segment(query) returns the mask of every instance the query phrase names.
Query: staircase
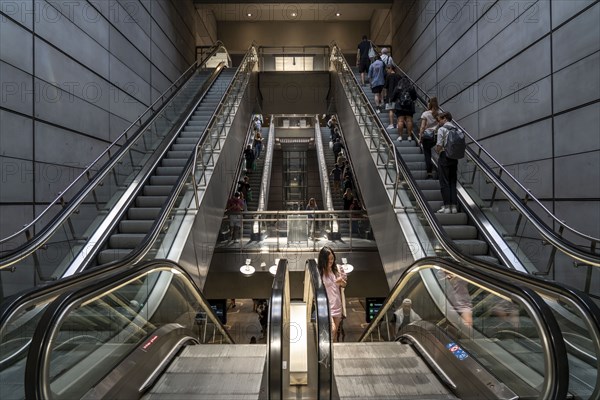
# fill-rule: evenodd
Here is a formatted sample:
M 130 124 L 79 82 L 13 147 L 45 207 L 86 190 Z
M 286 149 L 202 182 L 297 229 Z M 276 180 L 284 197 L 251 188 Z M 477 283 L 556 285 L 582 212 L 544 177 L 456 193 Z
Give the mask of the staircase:
M 127 255 L 145 238 L 182 172 L 186 163 L 193 152 L 209 121 L 234 75 L 236 71 L 232 69 L 224 69 L 208 91 L 180 134 L 144 186 L 140 195 L 138 195 L 113 234 L 109 237 L 104 248 L 97 257 L 97 264 L 100 265 L 120 259 Z
M 182 399 L 242 400 L 258 399 L 266 393 L 266 380 L 262 378 L 266 368 L 266 345 L 256 344 L 247 345 L 233 344 L 220 345 L 216 344 L 206 345 L 187 346 L 162 375 L 158 381 L 142 399 L 148 400 L 173 398 Z
M 435 213 L 436 217 L 448 235 L 460 249 L 463 253 L 488 262 L 499 263 L 498 258 L 491 254 L 488 243 L 484 240 L 480 239 L 478 230 L 464 211 L 459 209 L 459 214 L 447 214 Z M 397 128 L 387 129 L 395 145 L 398 153 L 406 163 L 419 188 L 423 193 L 431 208 L 434 212 L 441 208 L 443 202 L 438 180 L 427 180 L 425 159 L 421 149 L 416 142 L 407 140 L 407 134 L 403 133 L 404 140 L 399 143 Z M 425 109 L 417 102 L 413 125 L 414 137 L 417 137 L 420 120 L 420 116 Z M 383 111 L 378 115 L 384 127 L 388 126 L 388 120 L 387 111 Z M 374 108 L 374 94 L 363 88 L 365 94 Z M 360 79 L 357 69 L 353 68 L 355 76 Z M 432 230 L 428 226 L 426 230 Z

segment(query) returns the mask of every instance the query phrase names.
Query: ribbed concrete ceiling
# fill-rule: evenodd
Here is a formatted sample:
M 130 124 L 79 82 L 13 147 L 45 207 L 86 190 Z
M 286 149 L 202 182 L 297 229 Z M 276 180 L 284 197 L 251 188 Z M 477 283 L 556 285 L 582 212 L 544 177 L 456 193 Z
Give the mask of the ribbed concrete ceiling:
M 255 22 L 278 21 L 328 21 L 332 22 L 339 21 L 369 21 L 375 9 L 391 9 L 392 1 L 356 2 L 330 2 L 326 3 L 310 2 L 252 2 L 248 1 L 222 2 L 195 0 L 196 8 L 203 12 L 213 12 L 217 22 L 226 21 Z

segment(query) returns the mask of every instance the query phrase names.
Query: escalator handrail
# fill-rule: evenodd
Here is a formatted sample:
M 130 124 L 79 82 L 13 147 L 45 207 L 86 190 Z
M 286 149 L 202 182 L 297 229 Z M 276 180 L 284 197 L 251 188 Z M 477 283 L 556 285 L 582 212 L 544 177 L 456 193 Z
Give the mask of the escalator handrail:
M 572 258 L 589 263 L 595 266 L 600 266 L 600 255 L 591 251 L 582 251 L 579 246 L 559 235 L 529 207 L 487 163 L 483 161 L 480 155 L 468 145 L 466 150 L 470 158 L 492 183 L 502 191 L 512 205 L 533 224 L 540 234 L 554 246 Z M 533 201 L 555 223 L 574 235 L 590 242 L 590 249 L 600 249 L 600 239 L 579 231 L 562 221 L 553 213 L 516 178 L 498 161 L 463 127 L 454 119 L 452 123 L 458 127 L 470 140 L 469 145 L 474 144 L 480 153 L 484 153 L 495 165 L 494 167 L 499 169 L 501 175 L 509 177 L 526 195 L 526 202 Z M 411 84 L 425 96 L 417 96 L 420 102 L 426 109 L 430 96 L 397 65 L 394 67 L 405 77 L 410 80 Z M 441 106 L 439 111 L 444 111 Z
M 186 185 L 187 180 L 190 175 L 195 179 L 196 167 L 196 161 L 200 146 L 206 139 L 217 120 L 217 116 L 227 98 L 231 93 L 232 85 L 238 75 L 245 72 L 240 69 L 244 64 L 243 60 L 233 77 L 229 86 L 222 96 L 220 101 L 216 106 L 214 111 L 197 143 L 194 151 L 189 157 L 168 198 L 163 205 L 150 230 L 143 240 L 138 244 L 134 250 L 121 260 L 117 260 L 104 265 L 103 268 L 123 264 L 133 264 L 142 261 L 143 258 L 151 248 L 156 239 L 160 234 L 164 225 L 167 221 L 172 208 L 178 200 L 179 195 Z M 189 120 L 194 112 L 199 102 L 191 110 L 184 120 Z M 176 138 L 185 126 L 185 122 L 181 124 L 173 138 Z
M 289 276 L 288 263 L 287 259 L 280 259 L 278 264 L 277 269 L 273 282 L 271 296 L 268 313 L 267 359 L 268 381 L 268 398 L 283 398 L 284 388 L 284 375 L 285 373 L 284 364 L 287 360 L 289 364 L 290 344 L 287 336 L 289 324 L 290 302 Z
M 527 286 L 534 290 L 543 290 L 560 297 L 568 299 L 580 308 L 584 322 L 590 330 L 591 334 L 595 340 L 596 354 L 600 356 L 600 309 L 589 295 L 573 288 L 537 277 L 480 260 L 463 253 L 446 232 L 439 222 L 425 197 L 420 189 L 402 157 L 398 157 L 396 167 L 397 176 L 403 175 L 406 183 L 413 194 L 435 236 L 448 254 L 457 261 L 483 269 L 501 279 L 510 279 Z M 385 141 L 392 141 L 378 118 L 373 118 L 384 133 Z M 367 102 L 370 112 L 375 115 L 372 106 L 361 90 L 361 94 Z M 600 393 L 600 373 L 598 375 L 595 393 Z M 598 357 L 596 366 L 600 371 L 600 357 Z M 354 81 L 358 84 L 356 77 L 352 74 Z M 423 243 L 419 242 L 419 246 L 423 249 Z
M 316 346 L 318 367 L 317 376 L 318 387 L 317 394 L 317 399 L 331 399 L 333 392 L 333 349 L 331 333 L 331 323 L 329 311 L 329 304 L 326 290 L 322 282 L 315 259 L 308 259 L 305 264 L 305 274 L 309 275 L 310 284 L 314 299 L 315 306 L 316 336 L 317 341 Z M 313 307 L 313 304 L 306 304 L 309 309 Z
M 109 274 L 123 266 L 139 261 L 150 248 L 155 238 L 159 235 L 163 225 L 168 217 L 168 211 L 177 198 L 177 195 L 181 190 L 185 184 L 185 180 L 189 174 L 182 172 L 165 206 L 161 209 L 161 213 L 156 219 L 145 239 L 128 256 L 124 258 L 105 265 L 99 269 L 92 269 L 54 282 L 50 285 L 32 290 L 26 293 L 16 295 L 5 300 L 0 306 L 0 328 L 4 327 L 15 311 L 24 304 L 35 299 L 49 295 L 54 292 L 60 293 L 82 284 L 88 279 L 101 279 L 105 274 Z M 204 138 L 207 131 L 205 131 L 202 137 Z M 186 119 L 193 113 L 193 109 Z M 189 159 L 188 164 L 189 169 Z
M 402 157 L 398 157 L 397 172 L 398 176 L 403 175 L 406 183 L 412 192 L 427 221 L 436 237 L 444 248 L 455 260 L 463 262 L 467 264 L 474 264 L 479 268 L 483 268 L 493 273 L 498 274 L 506 278 L 514 279 L 520 282 L 525 283 L 533 287 L 539 287 L 551 292 L 562 295 L 571 299 L 581 307 L 591 313 L 589 316 L 600 338 L 600 313 L 597 312 L 598 308 L 593 300 L 586 294 L 578 290 L 536 277 L 480 260 L 463 253 L 460 249 L 448 235 L 439 222 L 421 190 L 420 189 Z M 373 118 L 384 132 L 386 132 L 385 139 L 391 141 L 379 118 Z M 373 108 L 365 97 L 371 112 L 374 113 Z M 352 75 L 356 83 L 356 78 Z
M 358 342 L 365 342 L 371 332 L 375 330 L 401 293 L 403 280 L 421 267 L 435 265 L 449 271 L 459 277 L 464 277 L 485 287 L 489 287 L 491 292 L 511 293 L 528 305 L 538 323 L 538 330 L 544 334 L 541 338 L 547 345 L 546 359 L 549 363 L 548 370 L 551 376 L 544 375 L 545 389 L 545 396 L 540 398 L 550 399 L 566 398 L 569 384 L 569 372 L 566 347 L 562 332 L 548 304 L 533 290 L 525 286 L 521 286 L 510 281 L 499 280 L 487 271 L 460 264 L 454 261 L 436 257 L 426 257 L 416 261 L 402 273 L 396 284 L 382 305 L 377 315 L 365 329 Z
M 66 206 L 53 217 L 39 233 L 0 258 L 0 269 L 5 268 L 31 254 L 42 246 L 72 213 L 76 211 L 80 204 L 114 166 L 120 158 L 124 154 L 134 145 L 137 139 L 170 102 L 166 100 L 158 109 L 152 110 L 158 101 L 164 98 L 171 99 L 184 85 L 202 65 L 222 48 L 223 44 L 219 40 L 214 46 L 213 51 L 209 53 L 205 59 L 195 62 L 148 108 L 114 141 L 77 177 L 32 221 L 15 233 L 0 240 L 0 245 L 28 232 L 30 228 L 48 214 L 57 204 L 61 204 L 64 194 L 79 182 L 85 180 L 82 188 L 74 195 L 73 199 L 66 201 Z M 87 175 L 93 171 L 93 167 L 107 154 L 115 147 L 118 149 L 99 169 L 89 181 Z M 127 138 L 128 131 L 136 125 L 147 112 L 153 112 L 154 116 L 141 125 L 131 137 Z M 168 92 L 181 80 L 181 86 L 167 97 Z M 121 145 L 117 144 L 125 136 L 126 142 Z
M 146 239 L 139 244 L 138 249 L 131 252 L 128 256 L 105 265 L 100 269 L 93 269 L 84 271 L 53 282 L 49 285 L 36 288 L 25 293 L 15 295 L 8 298 L 0 305 L 0 329 L 2 328 L 13 313 L 17 309 L 22 305 L 36 298 L 40 298 L 50 294 L 55 291 L 60 292 L 80 284 L 89 278 L 93 278 L 98 279 L 123 265 L 133 263 L 139 252 L 147 251 L 149 246 Z M 177 190 L 174 190 L 168 200 L 168 204 L 173 203 L 173 197 L 175 192 L 179 193 L 182 185 L 180 178 L 175 186 Z M 162 223 L 157 227 L 155 223 L 151 228 L 147 238 L 153 233 L 155 238 L 162 227 Z M 212 82 L 218 74 L 221 68 L 217 67 L 207 82 Z M 164 223 L 164 207 L 157 219 Z
M 203 310 L 222 336 L 230 343 L 234 343 L 233 339 L 225 329 L 203 294 L 187 271 L 176 263 L 170 260 L 154 260 L 134 266 L 124 266 L 109 276 L 99 280 L 88 279 L 86 286 L 65 292 L 52 302 L 44 312 L 35 330 L 27 359 L 25 371 L 25 391 L 27 399 L 46 399 L 51 398 L 49 390 L 48 356 L 51 349 L 51 341 L 54 337 L 54 330 L 57 324 L 61 322 L 69 308 L 75 302 L 94 293 L 116 287 L 132 279 L 136 276 L 158 267 L 166 267 L 176 270 L 187 279 L 196 291 L 202 302 Z
M 544 237 L 552 243 L 553 245 L 572 257 L 581 261 L 589 262 L 596 266 L 600 266 L 600 255 L 591 252 L 581 252 L 576 245 L 567 241 L 557 234 L 532 210 L 514 192 L 492 169 L 488 164 L 483 161 L 476 151 L 467 146 L 467 150 L 469 156 L 478 167 L 485 173 L 486 177 L 492 180 L 495 185 L 500 187 L 504 194 L 509 198 L 510 203 L 529 219 L 534 219 L 534 224 L 541 233 L 545 230 L 548 231 Z M 579 231 L 559 219 L 536 197 L 498 161 L 465 129 L 455 120 L 451 121 L 471 140 L 470 144 L 475 144 L 480 152 L 482 152 L 495 164 L 495 168 L 500 169 L 502 175 L 508 176 L 515 184 L 527 194 L 527 201 L 534 201 L 538 207 L 542 210 L 557 224 L 577 236 L 591 242 L 590 248 L 597 248 L 596 246 L 600 245 L 600 239 Z M 412 80 L 404 70 L 394 63 L 394 68 L 410 81 L 414 87 L 420 91 L 424 97 L 418 96 L 419 101 L 426 109 L 430 96 L 416 82 Z M 373 44 L 374 49 L 379 53 L 379 47 Z M 442 112 L 445 110 L 441 107 L 439 107 Z M 574 254 L 567 252 L 571 250 Z
M 515 208 L 530 221 L 542 236 L 546 239 L 554 246 L 570 257 L 577 260 L 590 263 L 595 266 L 600 266 L 600 256 L 591 252 L 583 251 L 576 245 L 570 242 L 558 235 L 528 206 L 519 197 L 476 153 L 467 145 L 467 152 L 473 161 L 485 174 L 503 193 Z M 596 248 L 596 245 L 600 245 L 600 239 L 584 234 L 567 225 L 553 214 L 515 178 L 476 140 L 459 124 L 453 119 L 453 123 L 459 127 L 480 150 L 486 154 L 503 171 L 502 174 L 507 174 L 520 187 L 530 196 L 527 198 L 532 200 L 548 213 L 551 218 L 566 229 L 573 234 L 591 242 L 590 249 Z M 429 97 L 424 90 L 419 87 L 402 69 L 395 65 L 398 71 L 404 76 L 429 100 Z M 338 46 L 333 41 L 332 54 L 337 47 L 339 53 L 342 54 Z M 422 96 L 418 96 L 420 102 L 424 105 L 427 103 Z M 384 128 L 385 136 L 388 137 L 388 132 Z M 384 126 L 379 123 L 379 118 L 376 118 L 378 125 Z M 344 62 L 349 66 L 344 57 Z
M 185 186 L 188 177 L 190 176 L 191 164 L 194 158 L 194 154 L 191 154 L 166 200 L 163 204 L 159 213 L 155 218 L 150 230 L 134 250 L 121 259 L 112 261 L 101 266 L 105 269 L 122 263 L 131 264 L 139 262 L 151 248 L 155 240 L 161 232 L 162 227 L 167 220 L 170 211 L 176 202 L 179 195 Z M 166 148 L 165 153 L 169 149 L 171 144 L 175 141 L 185 127 L 189 119 L 199 105 L 203 101 L 204 95 L 196 101 L 180 124 L 177 130 L 171 137 L 171 142 Z M 208 93 L 208 88 L 213 86 L 224 67 L 222 62 L 213 72 L 211 76 L 207 81 L 207 86 L 204 91 Z M 147 176 L 138 180 L 140 182 L 138 190 L 134 193 L 123 208 L 123 214 L 129 208 L 144 186 L 143 182 L 146 182 Z M 158 157 L 152 167 L 147 170 L 150 175 L 161 162 L 163 157 Z M 94 252 L 89 252 L 86 263 L 88 263 L 97 256 Z M 206 139 L 207 131 L 205 130 L 199 139 L 200 142 Z
M 273 151 L 275 143 L 274 139 L 275 135 L 274 116 L 270 115 L 270 122 L 267 146 L 264 150 L 264 164 L 259 193 L 258 192 L 259 199 L 257 211 L 264 211 L 268 205 L 268 198 L 270 189 L 273 157 Z

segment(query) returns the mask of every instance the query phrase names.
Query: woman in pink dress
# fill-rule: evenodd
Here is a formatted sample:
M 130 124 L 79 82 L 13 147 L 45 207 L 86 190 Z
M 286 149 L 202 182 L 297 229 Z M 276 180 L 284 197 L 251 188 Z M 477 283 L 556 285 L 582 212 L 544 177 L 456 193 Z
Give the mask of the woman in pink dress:
M 332 249 L 325 245 L 321 250 L 318 257 L 318 269 L 322 279 L 323 284 L 326 290 L 329 306 L 331 322 L 331 333 L 334 341 L 337 341 L 339 330 L 343 317 L 343 309 L 341 289 L 346 287 L 347 281 L 347 275 L 336 263 L 336 256 Z

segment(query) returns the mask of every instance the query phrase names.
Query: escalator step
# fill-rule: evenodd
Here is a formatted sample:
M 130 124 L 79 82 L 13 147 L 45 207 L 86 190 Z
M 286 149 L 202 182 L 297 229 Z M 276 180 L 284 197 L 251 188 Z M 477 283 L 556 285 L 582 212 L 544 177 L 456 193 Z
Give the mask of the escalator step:
M 438 189 L 429 190 L 431 189 L 429 189 L 421 190 L 424 196 L 427 201 L 442 201 L 442 197 L 441 192 L 438 187 Z
M 167 200 L 168 196 L 146 196 L 142 195 L 137 197 L 135 201 L 137 206 L 140 207 L 145 208 L 162 207 L 166 200 Z
M 185 167 L 189 159 L 185 158 L 165 158 L 161 161 L 161 165 L 164 167 Z
M 444 226 L 459 225 L 464 225 L 468 223 L 468 218 L 465 213 L 449 214 L 445 214 L 435 213 L 436 217 L 440 224 Z
M 190 152 L 194 150 L 196 146 L 193 144 L 182 144 L 176 143 L 171 146 L 172 150 L 177 151 L 185 151 L 189 153 Z
M 159 214 L 162 209 L 157 207 L 153 208 L 132 207 L 128 211 L 128 218 L 134 220 L 154 220 Z
M 157 176 L 155 175 L 150 177 L 150 181 L 151 185 L 163 186 L 170 185 L 172 185 L 171 186 L 175 184 L 179 178 L 179 176 Z
M 109 243 L 109 247 L 113 249 L 133 249 L 145 238 L 146 234 L 124 233 L 122 234 L 114 234 L 110 236 Z
M 179 176 L 183 171 L 183 167 L 160 167 L 160 166 L 156 168 L 155 174 L 158 176 Z
M 99 252 L 97 259 L 97 263 L 100 265 L 106 264 L 110 262 L 122 259 L 128 255 L 133 250 L 129 249 L 106 249 Z
M 124 220 L 119 223 L 119 231 L 122 233 L 141 233 L 145 234 L 149 232 L 155 220 Z
M 401 155 L 404 161 L 408 163 L 417 162 L 422 163 L 420 162 L 424 162 L 424 155 L 420 153 L 402 153 Z
M 197 138 L 188 137 L 184 138 L 180 136 L 180 137 L 177 138 L 175 142 L 177 144 L 181 144 L 190 145 L 188 144 L 197 145 L 195 144 L 199 141 L 198 140 Z
M 455 240 L 454 242 L 461 250 L 463 252 L 470 255 L 488 255 L 488 245 L 485 241 L 479 240 Z
M 169 152 L 168 150 L 167 156 L 168 158 L 181 159 L 186 159 L 190 156 L 190 152 L 188 151 L 180 151 L 170 150 Z
M 440 187 L 439 182 L 437 179 L 428 179 L 430 180 L 424 179 L 426 180 L 417 180 L 416 182 L 420 189 L 423 190 L 435 190 L 440 191 Z
M 445 232 L 449 235 L 451 239 L 456 240 L 460 240 L 477 239 L 478 235 L 477 227 L 470 225 L 445 225 L 444 228 Z
M 423 161 L 415 162 L 414 161 L 406 162 L 406 163 L 408 167 L 411 171 L 417 171 L 426 170 L 426 165 L 424 161 L 423 159 Z
M 168 196 L 174 188 L 170 185 L 145 185 L 143 191 L 144 195 L 151 196 Z

